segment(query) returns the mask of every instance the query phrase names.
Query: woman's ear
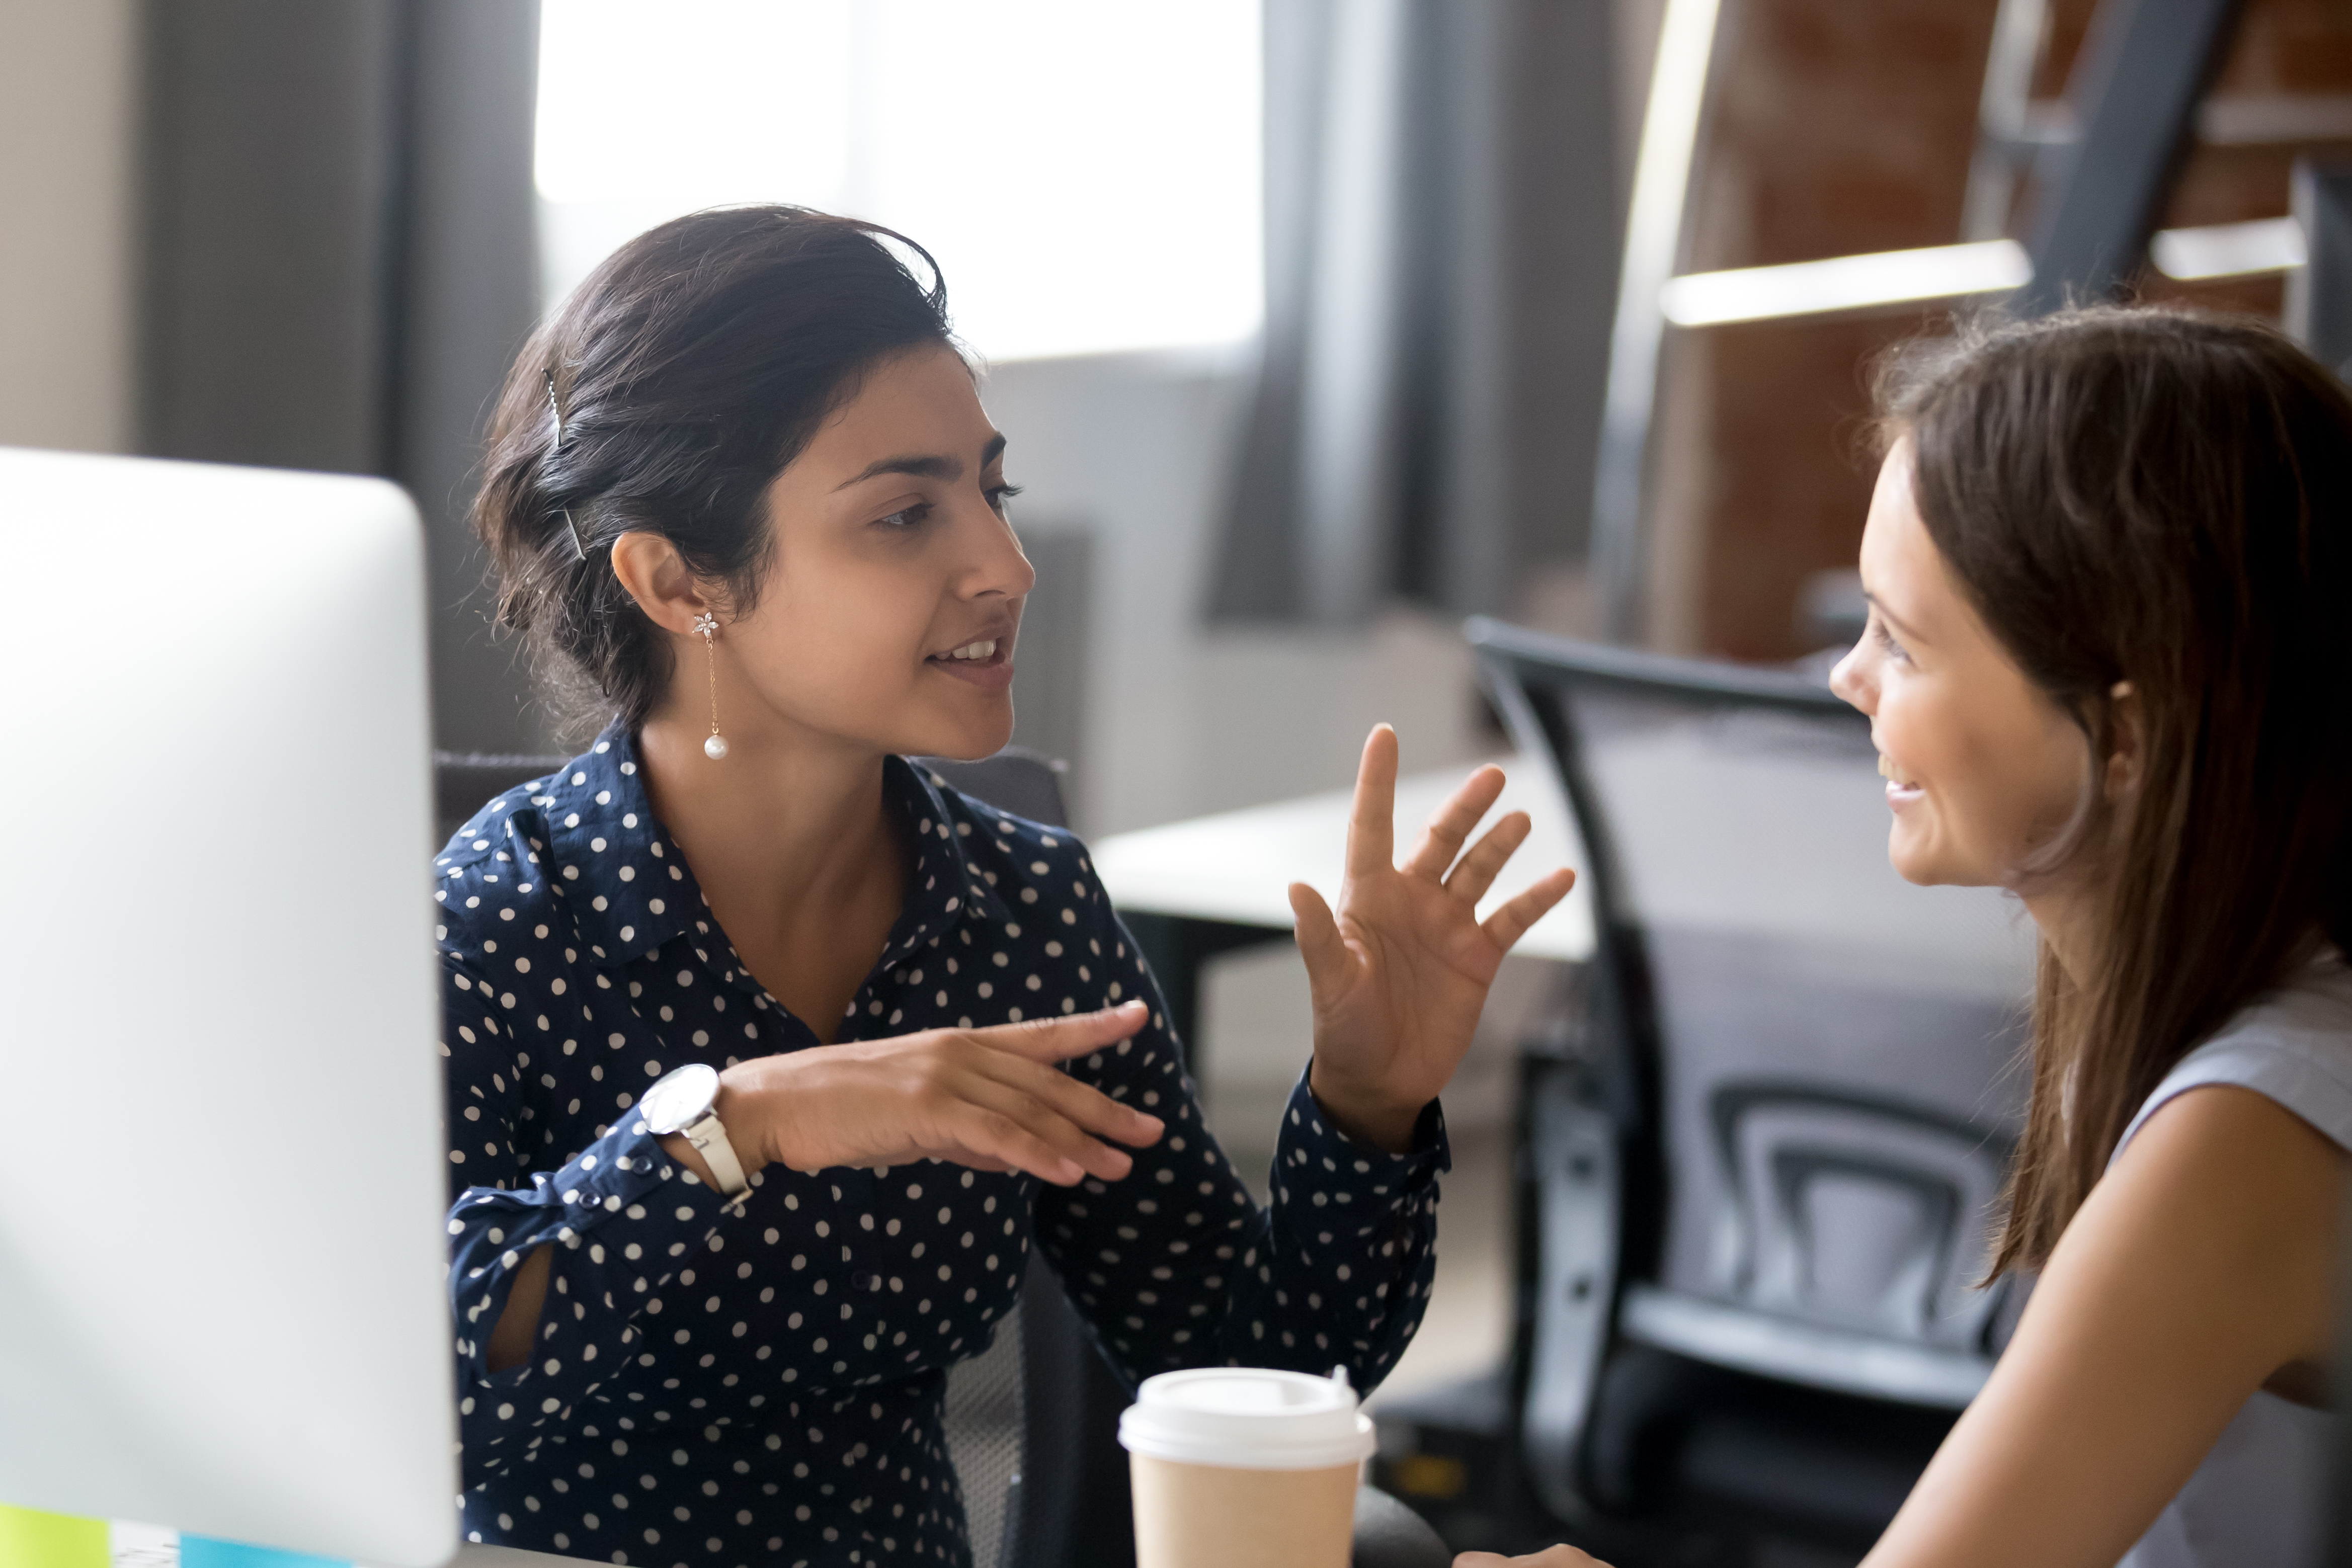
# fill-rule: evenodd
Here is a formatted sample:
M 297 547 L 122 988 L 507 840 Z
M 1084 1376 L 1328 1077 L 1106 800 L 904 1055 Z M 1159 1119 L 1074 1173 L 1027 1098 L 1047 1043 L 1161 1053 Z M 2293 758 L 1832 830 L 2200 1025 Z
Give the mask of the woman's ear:
M 2145 712 L 2135 686 L 2128 681 L 2119 681 L 2110 688 L 2109 750 L 2104 782 L 2105 798 L 2111 805 L 2126 798 L 2137 787 L 2146 747 Z
M 691 632 L 697 617 L 715 609 L 669 539 L 651 531 L 624 532 L 613 543 L 610 553 L 614 575 L 649 619 L 673 634 L 683 636 Z

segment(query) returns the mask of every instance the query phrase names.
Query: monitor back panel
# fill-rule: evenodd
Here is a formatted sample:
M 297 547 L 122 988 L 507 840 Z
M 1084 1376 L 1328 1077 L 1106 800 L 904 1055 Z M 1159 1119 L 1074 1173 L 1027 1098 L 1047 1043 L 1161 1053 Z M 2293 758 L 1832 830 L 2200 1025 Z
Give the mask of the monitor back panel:
M 429 914 L 429 760 L 422 529 L 401 491 L 373 480 L 0 450 L 0 547 L 13 592 L 0 623 L 9 754 L 0 768 L 0 1075 L 8 1125 L 0 1175 L 0 1502 L 130 1520 L 401 1568 L 442 1562 L 454 1548 L 455 1436 L 444 1268 L 440 1070 Z

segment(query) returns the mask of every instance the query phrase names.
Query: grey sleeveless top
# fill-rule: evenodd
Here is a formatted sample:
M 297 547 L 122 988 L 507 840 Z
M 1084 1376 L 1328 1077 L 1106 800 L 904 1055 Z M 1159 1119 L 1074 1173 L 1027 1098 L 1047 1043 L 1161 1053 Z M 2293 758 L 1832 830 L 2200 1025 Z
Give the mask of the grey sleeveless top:
M 2327 1526 L 2326 1500 L 2335 1441 L 2335 1416 L 2259 1391 L 2251 1397 L 2196 1471 L 2117 1568 L 2322 1568 Z M 2187 1090 L 2211 1084 L 2235 1085 L 2257 1091 L 2301 1118 L 2347 1150 L 2352 1152 L 2352 969 L 2332 956 L 2303 971 L 2291 983 L 2248 1007 L 2216 1036 L 2187 1054 L 2151 1093 L 2124 1134 L 2117 1154 L 2158 1107 Z

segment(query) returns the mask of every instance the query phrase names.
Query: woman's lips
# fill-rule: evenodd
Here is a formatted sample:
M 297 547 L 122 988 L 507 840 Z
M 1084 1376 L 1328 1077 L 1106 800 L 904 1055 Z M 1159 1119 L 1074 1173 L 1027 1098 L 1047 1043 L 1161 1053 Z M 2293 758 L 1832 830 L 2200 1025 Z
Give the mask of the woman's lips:
M 1891 809 L 1899 811 L 1924 796 L 1924 789 L 1916 781 L 1910 779 L 1882 752 L 1878 760 L 1878 771 L 1886 780 L 1885 794 Z
M 925 660 L 926 665 L 985 690 L 1000 691 L 1009 687 L 1014 673 L 1012 657 L 1013 640 L 1009 635 L 996 639 L 993 650 L 984 659 L 959 658 L 947 654 L 931 655 Z

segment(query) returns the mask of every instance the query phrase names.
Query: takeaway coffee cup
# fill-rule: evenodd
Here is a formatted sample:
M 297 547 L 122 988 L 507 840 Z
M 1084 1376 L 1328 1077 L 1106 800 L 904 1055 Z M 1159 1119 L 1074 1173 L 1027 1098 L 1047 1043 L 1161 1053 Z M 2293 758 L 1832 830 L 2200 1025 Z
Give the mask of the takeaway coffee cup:
M 1130 1452 L 1139 1568 L 1348 1568 L 1360 1465 L 1374 1448 L 1373 1430 L 1342 1374 L 1327 1379 L 1290 1371 L 1208 1367 L 1147 1378 L 1120 1423 L 1120 1441 Z

